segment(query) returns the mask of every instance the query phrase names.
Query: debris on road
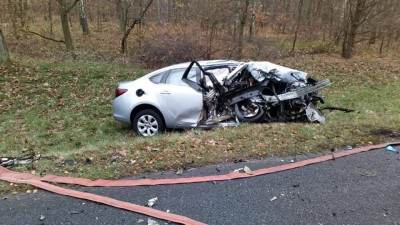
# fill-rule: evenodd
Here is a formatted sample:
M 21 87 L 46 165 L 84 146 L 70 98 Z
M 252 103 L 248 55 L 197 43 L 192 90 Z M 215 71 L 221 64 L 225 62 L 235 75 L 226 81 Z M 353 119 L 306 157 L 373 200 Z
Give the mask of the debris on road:
M 243 168 L 237 168 L 239 169 L 235 169 L 234 172 L 244 172 Z
M 234 172 L 244 173 L 251 174 L 252 174 L 252 170 L 247 166 L 242 167 L 244 168 L 239 168 L 234 170 Z
M 399 153 L 399 151 L 395 146 L 389 145 L 385 148 L 386 151 L 395 153 Z
M 72 215 L 80 214 L 84 212 L 84 210 L 82 209 L 80 210 L 73 210 L 69 213 Z
M 148 219 L 148 223 L 147 221 L 148 225 L 158 225 L 160 224 L 156 221 L 149 218 Z
M 43 221 L 47 218 L 43 215 L 40 215 L 40 216 L 39 220 L 42 221 Z
M 155 204 L 158 200 L 158 197 L 154 197 L 156 198 L 149 199 L 146 205 L 147 207 L 151 207 L 155 205 Z
M 271 202 L 276 200 L 279 199 L 275 196 L 270 199 Z
M 373 177 L 377 175 L 377 172 L 375 171 L 368 170 L 364 169 L 360 169 L 355 172 L 362 176 L 369 177 Z
M 244 166 L 243 171 L 248 174 L 251 174 L 252 172 L 252 171 L 248 166 Z
M 182 175 L 184 171 L 183 168 L 179 168 L 176 173 L 176 175 Z

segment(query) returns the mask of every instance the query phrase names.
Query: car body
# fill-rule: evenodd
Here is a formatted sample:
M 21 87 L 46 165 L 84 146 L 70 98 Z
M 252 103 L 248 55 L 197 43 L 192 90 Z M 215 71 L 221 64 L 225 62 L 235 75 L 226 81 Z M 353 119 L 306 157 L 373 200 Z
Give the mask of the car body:
M 113 102 L 113 115 L 116 120 L 127 125 L 132 125 L 135 114 L 141 110 L 147 109 L 151 109 L 156 111 L 162 115 L 162 119 L 166 128 L 186 128 L 195 127 L 203 107 L 203 97 L 200 91 L 195 90 L 181 80 L 183 74 L 190 63 L 189 62 L 172 65 L 149 73 L 140 78 L 133 81 L 123 82 L 119 83 L 117 89 L 128 90 L 121 95 L 116 97 Z M 201 66 L 227 66 L 236 67 L 240 62 L 229 60 L 211 60 L 207 61 L 198 61 Z M 197 80 L 200 75 L 200 71 L 197 67 L 195 74 L 191 73 L 192 79 Z M 139 96 L 137 92 L 141 90 L 145 93 Z
M 306 91 L 306 73 L 266 62 L 255 62 L 245 63 L 232 60 L 210 60 L 204 61 L 177 64 L 157 70 L 133 81 L 120 82 L 116 90 L 116 97 L 113 102 L 113 116 L 118 121 L 131 126 L 141 136 L 152 136 L 168 128 L 190 128 L 214 125 L 226 121 L 236 123 L 240 121 L 251 122 L 259 121 L 264 115 L 266 110 L 281 102 L 279 98 L 287 98 L 287 100 L 299 99 L 316 91 L 316 88 Z M 278 70 L 283 73 L 274 80 L 292 80 L 289 86 L 297 86 L 289 90 L 302 90 L 297 92 L 277 93 L 273 95 L 262 94 L 263 90 L 269 85 L 269 77 Z M 302 110 L 302 116 L 307 108 L 314 116 L 319 114 L 310 102 L 315 102 L 314 96 Z M 297 76 L 302 79 L 301 83 L 292 78 Z

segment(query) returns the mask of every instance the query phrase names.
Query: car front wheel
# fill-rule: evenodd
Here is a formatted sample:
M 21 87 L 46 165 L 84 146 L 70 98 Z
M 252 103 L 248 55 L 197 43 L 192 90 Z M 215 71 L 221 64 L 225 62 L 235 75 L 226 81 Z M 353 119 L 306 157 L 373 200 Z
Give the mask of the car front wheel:
M 154 110 L 150 109 L 145 109 L 147 110 L 143 110 L 136 114 L 133 120 L 133 124 L 132 125 L 134 130 L 137 134 L 142 136 L 147 137 L 153 136 L 164 131 L 165 130 L 165 126 L 162 119 L 160 114 Z

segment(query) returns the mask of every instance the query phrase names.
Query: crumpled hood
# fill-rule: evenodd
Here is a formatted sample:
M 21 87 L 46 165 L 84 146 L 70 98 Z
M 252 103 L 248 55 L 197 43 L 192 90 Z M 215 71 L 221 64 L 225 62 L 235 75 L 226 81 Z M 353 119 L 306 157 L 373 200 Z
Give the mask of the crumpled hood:
M 256 80 L 260 82 L 267 78 L 268 74 L 269 73 L 273 70 L 275 70 L 275 73 L 279 79 L 283 82 L 289 83 L 293 84 L 298 82 L 305 83 L 307 78 L 307 73 L 297 70 L 282 66 L 265 61 L 259 61 L 257 62 L 249 62 L 247 68 L 247 69 Z

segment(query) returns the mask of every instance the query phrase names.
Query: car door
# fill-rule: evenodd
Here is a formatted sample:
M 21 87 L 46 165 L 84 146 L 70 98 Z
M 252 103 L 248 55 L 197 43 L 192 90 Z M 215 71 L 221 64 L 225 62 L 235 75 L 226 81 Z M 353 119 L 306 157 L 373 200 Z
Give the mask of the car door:
M 172 121 L 169 127 L 195 127 L 200 118 L 200 115 L 203 108 L 203 97 L 202 92 L 194 89 L 182 80 L 182 77 L 186 69 L 171 69 L 168 74 L 164 77 L 164 81 L 161 85 L 159 96 L 159 102 L 163 109 L 166 115 L 163 115 L 168 118 L 168 121 Z M 189 72 L 188 79 L 193 80 L 195 83 L 200 72 L 198 68 L 191 68 L 193 69 Z

